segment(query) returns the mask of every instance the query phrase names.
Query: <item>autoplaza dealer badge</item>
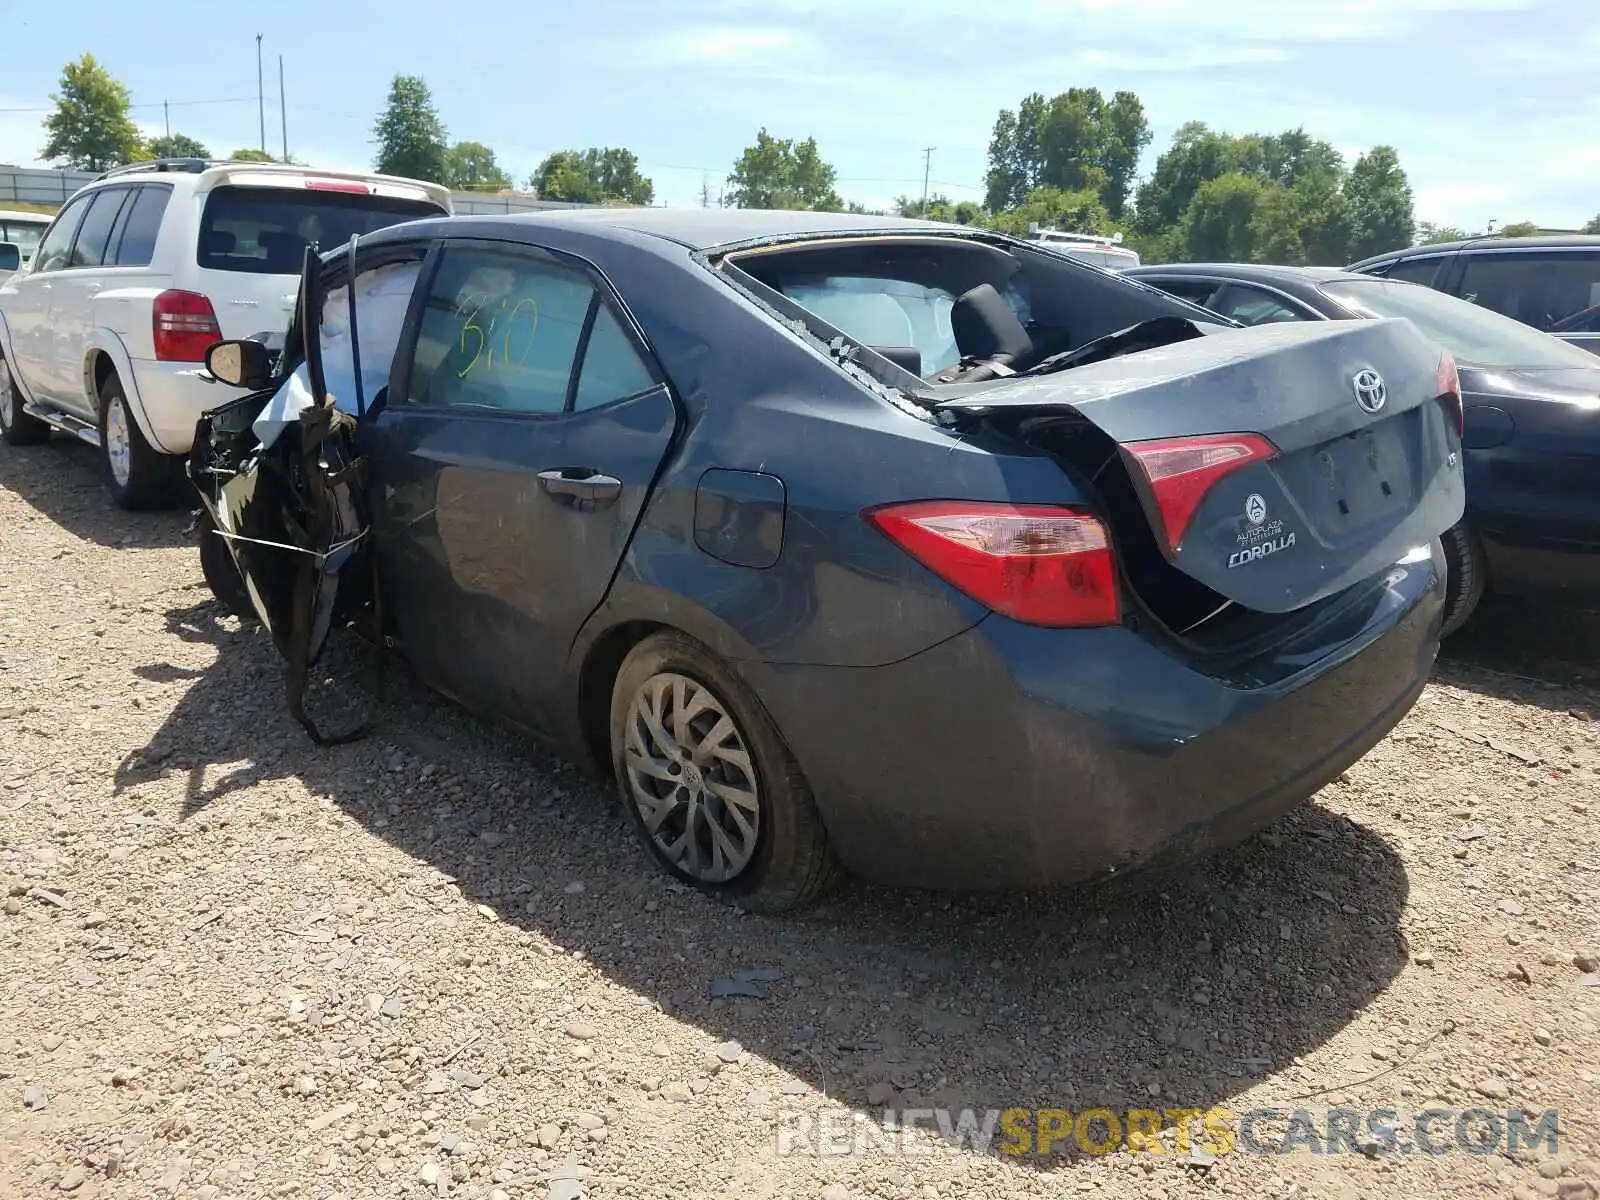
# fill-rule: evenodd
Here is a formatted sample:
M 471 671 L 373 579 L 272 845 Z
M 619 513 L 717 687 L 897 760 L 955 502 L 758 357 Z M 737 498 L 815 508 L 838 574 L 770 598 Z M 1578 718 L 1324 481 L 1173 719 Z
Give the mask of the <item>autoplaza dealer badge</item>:
M 1264 496 L 1252 492 L 1247 498 L 1244 507 L 1244 515 L 1247 523 L 1238 534 L 1236 540 L 1238 548 L 1229 557 L 1226 568 L 1233 569 L 1292 547 L 1297 543 L 1294 531 L 1285 531 L 1281 519 L 1270 519 Z

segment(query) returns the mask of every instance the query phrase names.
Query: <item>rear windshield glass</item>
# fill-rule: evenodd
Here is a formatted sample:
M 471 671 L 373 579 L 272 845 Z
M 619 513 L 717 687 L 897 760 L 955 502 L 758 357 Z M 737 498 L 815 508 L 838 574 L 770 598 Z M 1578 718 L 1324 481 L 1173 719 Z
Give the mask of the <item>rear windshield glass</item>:
M 1375 278 L 1324 283 L 1321 290 L 1345 306 L 1370 318 L 1408 318 L 1427 336 L 1444 346 L 1460 363 L 1485 367 L 1528 368 L 1594 367 L 1594 355 L 1496 312 L 1417 284 Z
M 443 215 L 443 210 L 432 203 L 387 197 L 280 188 L 223 186 L 211 191 L 202 215 L 196 260 L 201 268 L 261 274 L 296 275 L 301 271 L 307 246 L 314 244 L 324 251 L 347 242 L 354 235 L 364 235 L 408 220 Z

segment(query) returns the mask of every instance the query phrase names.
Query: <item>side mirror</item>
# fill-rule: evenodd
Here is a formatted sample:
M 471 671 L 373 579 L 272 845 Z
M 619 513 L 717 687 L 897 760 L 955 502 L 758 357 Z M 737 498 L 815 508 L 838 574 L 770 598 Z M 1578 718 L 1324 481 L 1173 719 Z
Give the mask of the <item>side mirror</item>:
M 205 367 L 219 382 L 253 391 L 265 389 L 272 381 L 273 352 L 260 341 L 244 339 L 221 341 L 213 344 L 206 350 Z
M 21 268 L 21 255 L 20 248 L 17 244 L 6 242 L 0 242 L 0 271 L 15 271 Z

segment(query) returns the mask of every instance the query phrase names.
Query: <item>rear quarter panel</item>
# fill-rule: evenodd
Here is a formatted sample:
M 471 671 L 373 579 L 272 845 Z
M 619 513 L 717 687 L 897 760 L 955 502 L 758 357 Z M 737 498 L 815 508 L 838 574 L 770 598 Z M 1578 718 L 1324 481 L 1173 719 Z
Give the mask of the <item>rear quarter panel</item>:
M 608 597 L 585 633 L 588 640 L 621 621 L 661 620 L 700 638 L 725 657 L 769 662 L 865 667 L 898 661 L 969 628 L 988 612 L 939 580 L 862 519 L 863 509 L 896 501 L 948 497 L 1045 503 L 1077 501 L 1083 498 L 1053 461 L 1028 449 L 967 440 L 895 407 L 840 371 L 818 349 L 671 243 L 627 235 L 595 239 L 569 235 L 569 245 L 549 244 L 588 257 L 609 277 L 658 355 L 686 414 L 681 435 L 668 458 Z M 695 543 L 696 494 L 707 471 L 715 468 L 762 473 L 782 479 L 785 498 L 781 549 L 776 563 L 759 569 L 722 562 Z

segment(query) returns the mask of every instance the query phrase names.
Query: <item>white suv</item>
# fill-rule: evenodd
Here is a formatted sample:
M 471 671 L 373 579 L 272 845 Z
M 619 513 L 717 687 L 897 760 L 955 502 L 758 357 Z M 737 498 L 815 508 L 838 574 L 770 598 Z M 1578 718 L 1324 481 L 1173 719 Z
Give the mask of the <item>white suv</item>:
M 330 172 L 279 164 L 167 160 L 117 168 L 80 190 L 57 214 L 29 263 L 0 287 L 0 437 L 12 445 L 42 443 L 54 427 L 100 447 L 112 499 L 127 509 L 162 505 L 184 494 L 182 467 L 199 415 L 222 399 L 200 365 L 211 342 L 283 330 L 292 305 L 308 244 L 327 250 L 385 226 L 451 212 L 450 194 L 443 186 L 388 176 Z

